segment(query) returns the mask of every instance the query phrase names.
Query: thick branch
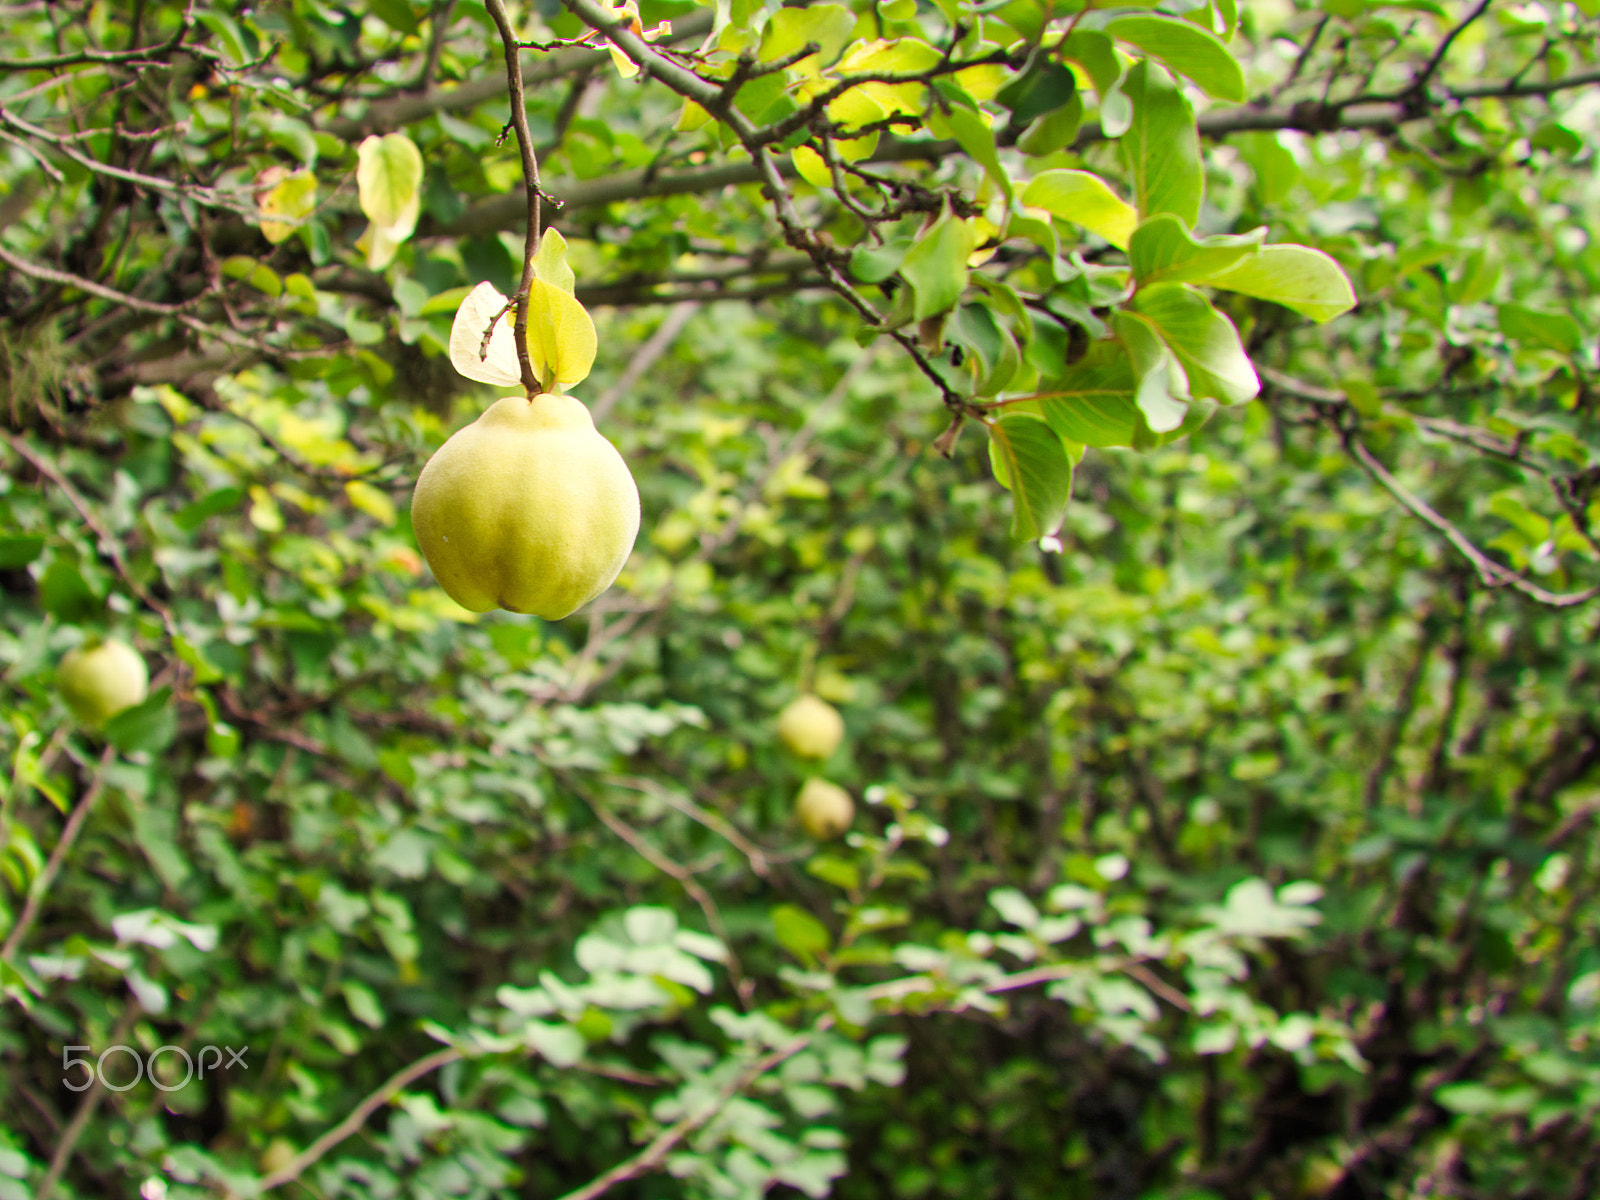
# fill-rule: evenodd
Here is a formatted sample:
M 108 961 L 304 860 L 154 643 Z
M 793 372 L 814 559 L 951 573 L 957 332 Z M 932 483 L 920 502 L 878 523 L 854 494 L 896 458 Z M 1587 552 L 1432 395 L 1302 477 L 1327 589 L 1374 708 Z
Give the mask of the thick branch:
M 1358 105 L 1310 103 L 1254 109 L 1246 108 L 1202 115 L 1197 122 L 1202 137 L 1221 138 L 1240 132 L 1292 130 L 1322 132 L 1383 130 L 1432 116 L 1432 112 L 1409 113 L 1403 100 L 1393 96 Z M 565 213 L 620 201 L 709 191 L 764 179 L 764 172 L 751 162 L 732 162 L 681 172 L 653 175 L 646 168 L 560 186 Z M 522 211 L 523 198 L 512 194 L 476 204 L 451 223 L 433 230 L 433 234 L 474 236 L 513 226 Z M 1540 83 L 1511 81 L 1454 89 L 1450 93 L 1454 100 L 1539 97 L 1600 83 L 1600 70 Z M 865 162 L 939 160 L 962 152 L 954 140 L 889 140 Z M 1107 138 L 1097 122 L 1081 128 L 1072 148 L 1078 151 Z M 775 165 L 785 180 L 798 174 L 786 157 Z

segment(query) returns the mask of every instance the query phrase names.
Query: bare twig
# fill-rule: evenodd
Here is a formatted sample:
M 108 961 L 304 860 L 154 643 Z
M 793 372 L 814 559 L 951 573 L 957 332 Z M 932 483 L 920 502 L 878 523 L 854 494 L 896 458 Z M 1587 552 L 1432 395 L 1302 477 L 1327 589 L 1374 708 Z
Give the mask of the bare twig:
M 9 963 L 30 932 L 51 886 L 61 869 L 82 828 L 104 789 L 106 769 L 115 758 L 115 748 L 108 744 L 104 749 L 95 773 L 87 789 L 73 809 L 43 870 L 30 886 L 23 909 L 0 950 L 0 962 Z
M 13 60 L 0 64 L 7 71 L 30 71 L 85 64 L 125 64 L 150 62 L 179 48 L 192 23 L 193 2 L 186 6 L 178 27 L 171 38 L 162 43 L 120 51 L 105 51 L 92 48 L 40 58 Z
M 1480 0 L 1479 4 L 1445 35 L 1429 60 L 1417 74 L 1407 89 L 1408 95 L 1420 95 L 1439 69 L 1452 44 L 1466 29 L 1486 12 L 1493 0 Z
M 284 1166 L 262 1178 L 258 1184 L 258 1193 L 263 1193 L 298 1179 L 304 1171 L 324 1156 L 329 1150 L 360 1130 L 370 1116 L 410 1084 L 435 1070 L 461 1058 L 462 1052 L 453 1048 L 446 1048 L 427 1055 L 397 1072 L 364 1099 L 338 1124 L 320 1136 Z
M 1578 592 L 1556 593 L 1541 587 L 1490 558 L 1473 544 L 1456 526 L 1399 482 L 1376 458 L 1352 431 L 1344 431 L 1342 436 L 1346 449 L 1374 479 L 1414 514 L 1438 531 L 1471 562 L 1485 586 L 1492 588 L 1510 587 L 1541 603 L 1555 607 L 1568 607 L 1584 603 L 1600 595 L 1600 584 Z
M 50 1200 L 75 1150 L 76 1146 L 94 1115 L 104 1094 L 105 1086 L 102 1076 L 97 1071 L 90 1087 L 86 1090 L 72 1119 L 63 1133 L 44 1179 L 33 1200 Z M 112 1044 L 122 1044 L 140 1009 L 131 1003 L 126 1006 L 111 1035 Z
M 669 348 L 688 321 L 701 306 L 701 301 L 687 300 L 676 304 L 646 342 L 636 352 L 619 378 L 590 406 L 592 418 L 597 422 L 605 418 L 620 398 L 628 392 L 654 365 Z
M 150 609 L 160 615 L 169 632 L 176 632 L 171 611 L 134 578 L 118 543 L 64 473 L 47 457 L 18 435 L 7 432 L 3 435 L 10 446 L 59 488 L 92 532 L 96 534 L 101 550 L 110 558 L 118 573 L 133 593 Z
M 522 276 L 516 296 L 517 312 L 514 327 L 514 337 L 524 388 L 530 397 L 545 389 L 533 368 L 527 344 L 529 298 L 540 234 L 541 218 L 540 207 L 542 194 L 537 159 L 527 117 L 517 36 L 503 0 L 486 0 L 488 11 L 495 22 L 503 40 L 511 107 L 511 118 L 520 150 L 525 187 L 527 222 Z
M 662 1132 L 638 1153 L 597 1177 L 589 1183 L 563 1196 L 560 1200 L 595 1200 L 616 1185 L 652 1172 L 662 1164 L 671 1150 L 697 1129 L 709 1122 L 758 1079 L 810 1045 L 815 1038 L 833 1024 L 833 1016 L 827 1015 L 818 1020 L 811 1030 L 752 1062 L 722 1088 L 714 1099 L 698 1110 L 685 1116 Z

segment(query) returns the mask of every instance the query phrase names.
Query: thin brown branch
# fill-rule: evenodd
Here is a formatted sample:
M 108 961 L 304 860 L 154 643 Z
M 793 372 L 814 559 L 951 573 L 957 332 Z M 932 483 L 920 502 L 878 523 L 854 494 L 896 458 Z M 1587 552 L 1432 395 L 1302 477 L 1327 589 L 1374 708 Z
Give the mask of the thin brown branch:
M 30 886 L 22 911 L 0 950 L 0 963 L 9 963 L 26 938 L 39 914 L 50 888 L 105 787 L 105 772 L 115 757 L 115 748 L 108 744 L 105 748 L 90 784 L 72 811 L 43 870 Z
M 171 611 L 134 578 L 117 541 L 59 467 L 20 436 L 5 431 L 4 437 L 12 448 L 59 488 L 87 526 L 97 537 L 100 548 L 111 560 L 119 575 L 138 599 L 159 615 L 170 632 L 176 632 Z
M 700 1109 L 685 1116 L 662 1132 L 638 1153 L 597 1177 L 589 1183 L 563 1196 L 559 1200 L 595 1200 L 616 1185 L 653 1172 L 663 1163 L 670 1152 L 693 1132 L 713 1119 L 759 1078 L 802 1051 L 821 1033 L 833 1024 L 833 1016 L 827 1015 L 818 1020 L 811 1030 L 754 1061 L 724 1086 L 713 1100 Z
M 160 57 L 180 48 L 184 37 L 193 25 L 193 2 L 186 6 L 178 27 L 171 38 L 165 42 L 121 51 L 105 51 L 92 48 L 39 58 L 13 60 L 0 64 L 0 68 L 9 71 L 24 71 L 52 69 L 66 66 L 90 64 L 119 64 L 164 65 L 158 61 Z
M 105 1088 L 103 1077 L 97 1071 L 90 1087 L 86 1090 L 54 1153 L 46 1175 L 33 1200 L 50 1200 L 82 1136 L 104 1096 Z M 111 1034 L 111 1044 L 122 1044 L 140 1011 L 138 1005 L 130 1003 L 125 1008 Z
M 1346 431 L 1342 435 L 1347 451 L 1370 475 L 1405 507 L 1444 536 L 1474 567 L 1485 586 L 1493 588 L 1509 587 L 1540 603 L 1555 607 L 1568 607 L 1584 603 L 1600 595 L 1600 584 L 1577 592 L 1556 593 L 1541 587 L 1490 558 L 1467 538 L 1456 526 L 1398 481 L 1376 458 L 1354 433 Z
M 528 312 L 541 224 L 541 187 L 538 164 L 528 120 L 523 85 L 518 38 L 503 0 L 485 0 L 487 8 L 499 31 L 503 42 L 511 106 L 511 118 L 519 148 L 525 185 L 526 219 L 525 243 L 522 276 L 516 296 L 517 310 L 514 326 L 514 337 L 523 385 L 528 395 L 533 396 L 544 390 L 544 383 L 534 371 L 527 344 Z
M 427 1055 L 397 1072 L 364 1099 L 338 1124 L 320 1136 L 284 1166 L 262 1178 L 258 1184 L 258 1195 L 298 1179 L 305 1170 L 323 1157 L 329 1150 L 360 1130 L 368 1118 L 407 1086 L 435 1070 L 461 1058 L 462 1052 L 453 1048 L 446 1048 Z

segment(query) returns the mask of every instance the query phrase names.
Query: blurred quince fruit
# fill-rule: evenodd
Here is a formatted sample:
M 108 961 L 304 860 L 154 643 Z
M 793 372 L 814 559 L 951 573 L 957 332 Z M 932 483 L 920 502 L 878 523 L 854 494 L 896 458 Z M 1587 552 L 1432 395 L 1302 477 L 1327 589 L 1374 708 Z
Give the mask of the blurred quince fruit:
M 125 642 L 110 639 L 96 643 L 85 643 L 64 655 L 57 667 L 56 683 L 63 700 L 71 711 L 86 725 L 99 726 L 117 713 L 146 699 L 148 692 L 148 671 L 142 656 Z
M 818 777 L 806 779 L 797 797 L 795 811 L 801 825 L 809 835 L 820 840 L 832 839 L 845 831 L 853 820 L 854 804 L 849 793 L 839 786 Z
M 470 425 L 455 433 L 427 462 L 417 482 L 410 512 L 419 546 L 440 585 L 452 599 L 473 613 L 499 608 L 555 620 L 567 616 L 608 589 L 631 553 L 641 523 L 640 499 L 632 475 L 616 448 L 596 430 L 587 408 L 575 398 L 546 392 L 532 397 L 501 398 Z
M 845 731 L 843 720 L 835 708 L 815 695 L 807 693 L 790 702 L 779 715 L 777 730 L 779 738 L 788 749 L 799 757 L 820 761 L 829 758 L 839 746 Z

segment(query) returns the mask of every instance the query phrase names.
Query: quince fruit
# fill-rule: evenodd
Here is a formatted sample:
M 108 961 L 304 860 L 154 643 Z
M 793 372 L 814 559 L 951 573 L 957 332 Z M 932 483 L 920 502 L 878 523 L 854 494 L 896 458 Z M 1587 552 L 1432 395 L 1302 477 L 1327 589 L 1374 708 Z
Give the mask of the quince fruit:
M 843 720 L 835 708 L 815 695 L 807 693 L 790 702 L 779 715 L 777 730 L 779 738 L 788 749 L 799 757 L 821 761 L 830 757 L 842 741 L 845 731 Z
M 567 616 L 608 589 L 631 553 L 641 522 L 640 499 L 632 475 L 616 448 L 596 430 L 586 406 L 571 396 L 543 393 L 530 398 L 517 396 L 500 399 L 471 424 L 455 433 L 427 462 L 415 486 L 411 510 L 414 531 L 423 554 L 444 591 L 469 611 L 486 612 L 497 607 L 554 620 Z
M 845 831 L 853 820 L 854 804 L 849 793 L 839 786 L 817 777 L 806 779 L 797 797 L 795 811 L 801 825 L 809 835 L 820 840 L 832 839 Z
M 138 652 L 121 640 L 111 639 L 96 643 L 86 643 L 65 654 L 56 668 L 56 683 L 63 700 L 71 711 L 86 725 L 96 728 L 117 713 L 147 699 L 149 678 L 145 662 Z

